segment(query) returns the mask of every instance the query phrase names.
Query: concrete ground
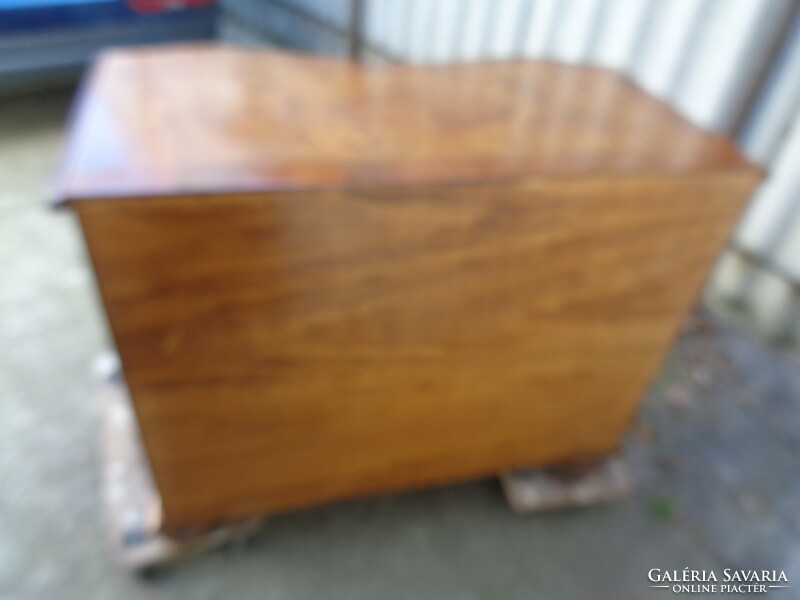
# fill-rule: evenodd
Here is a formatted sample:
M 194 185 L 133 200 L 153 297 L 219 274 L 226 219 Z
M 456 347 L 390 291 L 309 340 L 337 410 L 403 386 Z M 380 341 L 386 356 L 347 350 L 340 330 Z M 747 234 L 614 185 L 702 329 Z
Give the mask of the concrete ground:
M 638 599 L 671 595 L 670 590 L 648 589 L 649 569 L 784 569 L 792 586 L 769 596 L 800 598 L 800 364 L 797 357 L 766 347 L 736 327 L 701 310 L 695 313 L 651 389 L 624 448 L 637 484 L 634 496 L 612 504 L 522 518 L 511 512 L 494 480 L 328 506 L 277 517 L 250 542 L 207 553 L 145 580 L 118 570 L 107 559 L 101 522 L 97 413 L 91 402 L 89 368 L 92 358 L 108 346 L 107 335 L 75 221 L 68 211 L 51 211 L 46 203 L 62 137 L 68 94 L 2 100 L 0 104 L 0 600 L 22 599 L 247 598 L 371 598 Z

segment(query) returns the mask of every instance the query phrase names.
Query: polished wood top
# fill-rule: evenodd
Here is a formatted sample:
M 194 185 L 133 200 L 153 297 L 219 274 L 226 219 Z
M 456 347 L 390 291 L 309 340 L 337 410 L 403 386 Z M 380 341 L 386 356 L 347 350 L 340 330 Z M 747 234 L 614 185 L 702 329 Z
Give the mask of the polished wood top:
M 492 181 L 557 176 L 694 173 L 750 167 L 729 140 L 700 130 L 620 76 L 606 69 L 535 61 L 492 62 L 450 66 L 363 66 L 326 58 L 211 45 L 187 45 L 110 51 L 96 62 L 78 102 L 58 197 L 62 201 L 85 198 L 246 191 L 257 191 Z

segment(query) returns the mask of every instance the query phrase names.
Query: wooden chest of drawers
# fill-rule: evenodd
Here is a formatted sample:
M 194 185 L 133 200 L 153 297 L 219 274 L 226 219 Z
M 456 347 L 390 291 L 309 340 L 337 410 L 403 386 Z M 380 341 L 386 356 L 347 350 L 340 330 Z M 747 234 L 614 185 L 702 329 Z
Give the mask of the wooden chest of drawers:
M 442 67 L 364 67 L 322 58 L 209 46 L 181 46 L 107 53 L 96 63 L 77 105 L 60 194 L 79 216 L 169 527 L 177 527 L 277 511 L 343 498 L 483 476 L 507 469 L 611 452 L 617 447 L 641 395 L 759 175 L 726 140 L 699 130 L 619 76 L 601 69 L 522 61 Z

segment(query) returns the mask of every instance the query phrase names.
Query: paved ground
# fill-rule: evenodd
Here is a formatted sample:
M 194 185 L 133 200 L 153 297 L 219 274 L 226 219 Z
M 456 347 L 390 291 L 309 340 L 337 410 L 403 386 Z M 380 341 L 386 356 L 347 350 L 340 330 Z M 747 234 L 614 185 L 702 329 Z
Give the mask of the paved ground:
M 672 592 L 647 589 L 649 568 L 692 569 L 755 568 L 785 569 L 793 587 L 770 597 L 800 598 L 800 362 L 793 356 L 776 352 L 701 310 L 692 319 L 649 394 L 625 447 L 638 486 L 634 497 L 608 506 L 522 518 L 510 512 L 494 480 L 325 507 L 277 518 L 248 544 L 206 554 L 145 582 L 110 566 L 102 545 L 97 448 L 97 416 L 90 402 L 88 368 L 92 357 L 107 346 L 104 326 L 75 224 L 69 212 L 52 212 L 45 202 L 60 143 L 67 95 L 0 101 L 0 600 L 10 599 L 249 598 L 395 598 L 614 599 L 664 597 Z

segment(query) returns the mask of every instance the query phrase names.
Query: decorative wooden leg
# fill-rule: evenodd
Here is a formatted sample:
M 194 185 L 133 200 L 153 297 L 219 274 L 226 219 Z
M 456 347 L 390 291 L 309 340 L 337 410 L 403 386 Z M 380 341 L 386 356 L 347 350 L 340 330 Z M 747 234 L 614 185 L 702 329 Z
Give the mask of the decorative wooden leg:
M 236 540 L 245 538 L 258 530 L 265 520 L 260 517 L 227 523 L 219 526 L 193 529 L 168 535 L 162 530 L 161 502 L 146 459 L 125 384 L 122 380 L 116 356 L 107 354 L 95 360 L 94 373 L 97 383 L 97 397 L 102 419 L 103 494 L 107 535 L 111 556 L 120 566 L 146 574 L 154 568 Z
M 630 474 L 626 464 L 621 456 L 613 455 L 605 458 L 564 463 L 546 468 L 525 470 L 515 470 L 500 475 L 500 479 L 507 501 L 516 512 L 523 514 L 562 508 L 586 506 L 616 499 L 629 494 L 632 489 Z

